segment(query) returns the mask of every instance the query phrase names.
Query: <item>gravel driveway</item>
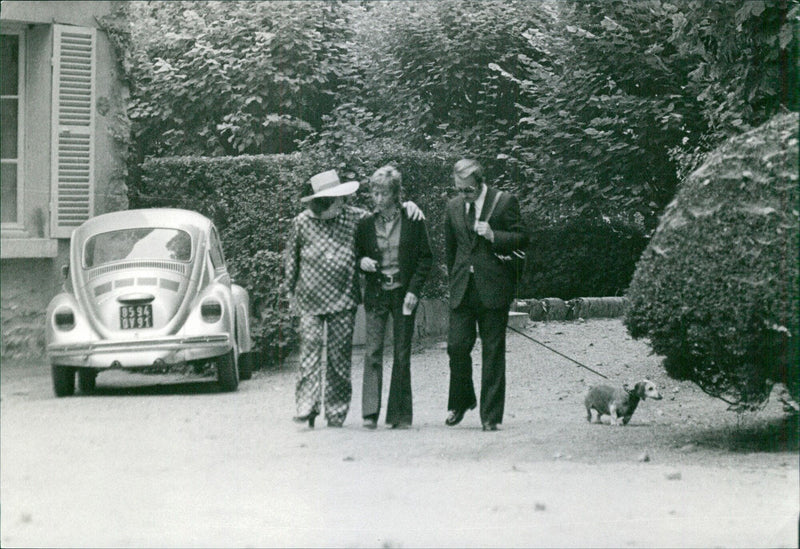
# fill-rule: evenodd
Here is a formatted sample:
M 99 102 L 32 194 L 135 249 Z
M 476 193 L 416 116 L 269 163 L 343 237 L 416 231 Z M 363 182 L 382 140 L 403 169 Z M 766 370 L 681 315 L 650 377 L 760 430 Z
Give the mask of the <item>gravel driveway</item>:
M 586 423 L 582 399 L 587 386 L 603 380 L 514 333 L 509 334 L 506 416 L 500 432 L 482 432 L 476 411 L 469 412 L 460 426 L 446 428 L 447 360 L 444 344 L 432 340 L 420 346 L 412 357 L 414 429 L 365 431 L 360 425 L 361 354 L 355 353 L 353 405 L 344 429 L 310 429 L 292 423 L 294 371 L 291 364 L 278 371 L 258 372 L 235 393 L 218 393 L 212 379 L 103 373 L 95 395 L 55 399 L 45 364 L 4 361 L 0 372 L 0 540 L 3 547 L 605 547 L 798 547 L 798 423 L 786 421 L 776 401 L 758 414 L 738 416 L 691 384 L 668 380 L 644 342 L 630 340 L 619 319 L 531 324 L 526 333 L 611 377 L 614 385 L 649 378 L 659 385 L 665 400 L 643 402 L 626 428 Z M 384 404 L 390 375 L 385 371 Z

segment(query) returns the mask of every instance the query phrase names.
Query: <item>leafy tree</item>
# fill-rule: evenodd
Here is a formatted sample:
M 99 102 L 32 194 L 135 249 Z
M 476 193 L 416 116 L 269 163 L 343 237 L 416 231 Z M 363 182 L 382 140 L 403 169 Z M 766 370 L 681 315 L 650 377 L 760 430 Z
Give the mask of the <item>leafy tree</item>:
M 692 0 L 681 2 L 681 10 L 673 16 L 673 35 L 669 40 L 694 62 L 686 93 L 697 97 L 703 107 L 703 115 L 709 130 L 718 134 L 722 138 L 746 131 L 760 125 L 779 111 L 782 106 L 796 112 L 799 106 L 797 21 L 800 16 L 800 4 L 795 0 L 767 0 L 749 1 L 725 0 L 713 2 Z
M 797 110 L 797 0 L 721 1 L 682 0 L 606 1 L 440 0 L 433 2 L 122 2 L 121 14 L 105 23 L 123 53 L 123 65 L 131 80 L 133 133 L 140 155 L 191 154 L 214 155 L 292 151 L 297 139 L 305 139 L 304 147 L 356 155 L 368 141 L 381 137 L 409 149 L 438 151 L 448 155 L 469 154 L 483 159 L 493 180 L 520 193 L 528 210 L 540 218 L 609 217 L 652 229 L 660 212 L 674 194 L 678 179 L 723 137 L 758 124 L 782 106 Z
M 332 92 L 342 75 L 340 61 L 344 53 L 347 34 L 346 10 L 339 4 L 316 2 L 125 2 L 115 14 L 104 21 L 109 34 L 117 45 L 131 88 L 130 116 L 133 121 L 133 136 L 140 149 L 140 157 L 182 154 L 211 155 L 287 152 L 295 149 L 295 140 L 306 135 L 321 122 L 321 116 L 332 108 Z
M 522 70 L 496 69 L 506 78 L 520 82 L 518 131 L 509 144 L 507 163 L 520 171 L 522 184 L 543 215 L 577 215 L 621 217 L 653 226 L 659 212 L 672 196 L 677 182 L 674 165 L 666 152 L 689 133 L 697 130 L 694 101 L 685 97 L 681 90 L 687 79 L 684 60 L 668 42 L 672 29 L 669 16 L 676 8 L 660 2 L 571 2 L 559 4 L 560 33 L 527 32 L 528 48 Z
M 494 150 L 503 144 L 515 113 L 516 83 L 498 80 L 491 64 L 504 60 L 512 63 L 525 41 L 522 33 L 531 26 L 540 27 L 553 18 L 553 10 L 547 3 L 492 0 L 477 2 L 441 1 L 433 2 L 369 2 L 355 23 L 351 63 L 356 69 L 351 80 L 339 92 L 338 108 L 326 119 L 329 125 L 313 139 L 320 144 L 333 148 L 377 137 L 393 139 L 403 146 L 421 150 L 471 150 L 486 158 L 494 158 Z
M 476 155 L 486 163 L 494 181 L 520 192 L 528 209 L 550 219 L 579 214 L 625 216 L 635 223 L 655 223 L 656 214 L 673 195 L 676 182 L 674 162 L 666 152 L 691 131 L 697 102 L 683 99 L 681 86 L 688 78 L 677 50 L 668 42 L 673 30 L 669 15 L 677 9 L 657 3 L 600 2 L 573 4 L 542 2 L 401 2 L 368 4 L 354 35 L 353 65 L 358 79 L 348 83 L 324 130 L 314 136 L 320 146 L 358 148 L 359 144 L 376 137 L 394 138 L 405 146 Z
M 795 1 L 750 2 L 646 1 L 517 2 L 513 1 L 461 2 L 443 0 L 436 2 L 369 2 L 353 21 L 352 77 L 339 89 L 336 108 L 326 119 L 326 127 L 309 141 L 330 149 L 345 147 L 355 154 L 362 144 L 377 137 L 393 139 L 404 146 L 477 156 L 487 164 L 494 180 L 521 193 L 528 209 L 541 218 L 585 217 L 622 219 L 643 229 L 652 229 L 665 205 L 673 198 L 683 165 L 725 137 L 717 132 L 718 117 L 761 121 L 781 104 L 796 110 L 796 93 L 792 96 L 797 43 L 791 32 Z M 726 44 L 712 55 L 703 44 L 714 41 Z M 761 74 L 761 80 L 735 77 L 739 74 Z M 761 96 L 779 101 L 761 101 Z
M 679 3 L 680 11 L 673 15 L 673 33 L 670 40 L 687 58 L 692 69 L 684 94 L 696 98 L 700 105 L 704 132 L 671 151 L 678 162 L 679 177 L 685 177 L 702 162 L 705 154 L 727 138 L 758 126 L 783 108 L 795 112 L 800 108 L 798 73 L 798 20 L 800 16 L 800 3 L 796 0 L 781 0 L 751 1 L 723 0 L 716 2 L 684 0 Z

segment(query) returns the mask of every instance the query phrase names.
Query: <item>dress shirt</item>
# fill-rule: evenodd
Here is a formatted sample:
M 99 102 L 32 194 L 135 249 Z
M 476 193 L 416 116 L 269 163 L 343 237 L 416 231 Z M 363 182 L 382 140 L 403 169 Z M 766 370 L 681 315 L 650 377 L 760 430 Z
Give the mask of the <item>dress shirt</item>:
M 474 207 L 475 221 L 479 220 L 481 215 L 484 204 L 487 191 L 487 186 L 483 183 L 481 190 L 478 196 L 474 202 L 466 202 L 465 212 L 468 214 L 470 206 Z M 472 273 L 474 272 L 474 268 L 471 264 L 468 270 Z M 469 228 L 469 230 L 474 231 L 474 226 Z
M 478 196 L 474 202 L 475 212 L 475 217 L 476 221 L 480 219 L 487 192 L 487 187 L 484 183 L 482 186 L 481 191 Z M 466 202 L 465 213 L 469 211 L 470 202 Z
M 380 272 L 385 275 L 395 277 L 394 283 L 390 284 L 382 283 L 382 289 L 387 290 L 394 289 L 401 286 L 400 282 L 396 278 L 399 273 L 399 252 L 400 230 L 400 209 L 395 209 L 391 218 L 387 219 L 380 213 L 376 214 L 375 219 L 375 227 L 377 242 L 379 248 L 381 252 L 381 259 Z

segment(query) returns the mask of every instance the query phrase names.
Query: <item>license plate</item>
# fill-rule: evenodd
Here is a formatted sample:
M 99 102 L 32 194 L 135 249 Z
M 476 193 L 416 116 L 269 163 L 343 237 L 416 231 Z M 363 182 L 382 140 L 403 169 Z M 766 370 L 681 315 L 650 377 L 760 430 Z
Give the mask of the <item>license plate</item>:
M 150 328 L 153 326 L 152 313 L 152 304 L 146 304 L 144 305 L 124 305 L 120 307 L 120 325 L 121 329 L 131 329 Z

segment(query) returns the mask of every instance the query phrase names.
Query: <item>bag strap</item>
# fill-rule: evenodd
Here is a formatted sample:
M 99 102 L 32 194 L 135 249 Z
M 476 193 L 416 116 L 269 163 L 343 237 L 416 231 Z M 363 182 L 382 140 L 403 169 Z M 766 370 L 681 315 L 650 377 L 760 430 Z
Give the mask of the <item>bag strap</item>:
M 488 212 L 484 217 L 484 219 L 487 223 L 490 218 L 498 202 L 503 191 L 499 190 L 498 190 L 489 208 Z

